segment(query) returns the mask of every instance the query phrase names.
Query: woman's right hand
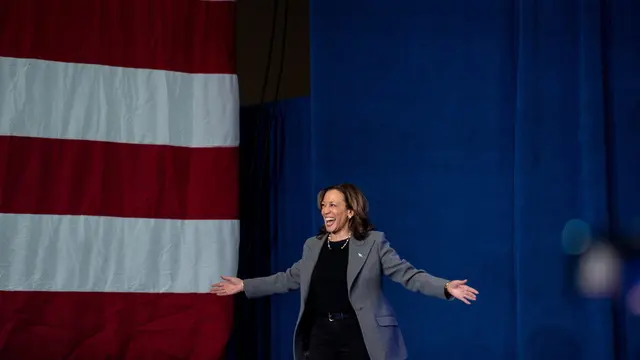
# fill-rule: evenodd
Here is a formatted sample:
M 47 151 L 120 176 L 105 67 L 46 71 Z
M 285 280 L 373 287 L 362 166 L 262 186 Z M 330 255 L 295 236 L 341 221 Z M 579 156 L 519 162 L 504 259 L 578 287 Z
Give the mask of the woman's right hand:
M 226 296 L 235 294 L 244 291 L 244 284 L 242 280 L 236 277 L 221 276 L 222 280 L 221 282 L 216 283 L 211 286 L 210 292 L 219 296 Z

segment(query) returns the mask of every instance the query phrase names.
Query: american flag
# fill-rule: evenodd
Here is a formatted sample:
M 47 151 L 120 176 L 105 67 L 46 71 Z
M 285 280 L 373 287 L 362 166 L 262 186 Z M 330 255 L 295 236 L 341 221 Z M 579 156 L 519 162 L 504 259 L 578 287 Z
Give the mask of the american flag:
M 3 0 L 0 4 L 0 359 L 214 359 L 222 357 L 232 326 L 232 298 L 208 295 L 209 286 L 222 275 L 236 274 L 239 239 L 238 179 L 239 107 L 237 78 L 235 72 L 235 2 L 228 1 L 168 0 Z

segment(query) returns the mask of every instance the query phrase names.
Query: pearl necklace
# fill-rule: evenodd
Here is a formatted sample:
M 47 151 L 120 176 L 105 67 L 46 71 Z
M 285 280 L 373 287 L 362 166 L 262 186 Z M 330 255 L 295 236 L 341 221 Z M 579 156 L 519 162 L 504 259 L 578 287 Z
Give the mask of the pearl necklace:
M 340 247 L 340 249 L 344 249 L 347 245 L 349 242 L 351 235 L 351 233 L 346 239 L 346 240 L 345 244 Z M 330 245 L 331 239 L 331 235 L 329 235 L 327 243 L 327 246 L 329 250 L 333 250 Z

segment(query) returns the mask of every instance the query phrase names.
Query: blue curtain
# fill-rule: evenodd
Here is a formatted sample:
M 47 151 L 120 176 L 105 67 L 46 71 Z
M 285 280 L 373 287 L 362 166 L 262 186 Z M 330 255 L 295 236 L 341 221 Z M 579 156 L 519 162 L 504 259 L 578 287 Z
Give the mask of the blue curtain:
M 632 316 L 625 294 L 640 283 L 640 258 L 632 242 L 640 238 L 640 99 L 640 2 L 632 0 L 601 1 L 501 0 L 474 1 L 414 2 L 311 0 L 312 98 L 295 99 L 242 110 L 243 214 L 240 276 L 261 276 L 285 269 L 300 257 L 302 242 L 320 226 L 314 198 L 318 188 L 342 181 L 356 182 L 367 194 L 372 206 L 372 218 L 404 258 L 434 274 L 451 278 L 467 278 L 481 290 L 480 300 L 471 306 L 425 298 L 389 282 L 384 285 L 397 313 L 413 359 L 517 359 L 634 360 L 640 358 L 640 316 Z M 239 359 L 290 359 L 292 334 L 299 307 L 298 292 L 250 302 L 238 297 L 235 357 Z M 580 257 L 566 254 L 561 233 L 574 219 L 589 224 L 594 235 L 608 240 L 625 261 L 619 294 L 600 300 L 584 298 L 575 286 Z
M 304 239 L 315 234 L 314 221 L 319 216 L 315 202 L 317 191 L 313 183 L 313 165 L 309 161 L 312 157 L 310 111 L 310 98 L 302 97 L 277 102 L 271 105 L 274 113 L 271 150 L 272 158 L 272 185 L 271 189 L 273 222 L 272 220 L 271 241 L 273 247 L 271 255 L 271 273 L 285 270 L 301 258 Z M 293 334 L 299 308 L 299 291 L 272 297 L 271 302 L 271 360 L 291 359 L 293 348 Z
M 370 198 L 373 220 L 404 258 L 434 274 L 451 278 L 466 278 L 481 291 L 479 301 L 470 306 L 433 300 L 406 291 L 396 284 L 385 284 L 388 295 L 395 306 L 412 359 L 513 359 L 632 360 L 640 358 L 640 325 L 625 303 L 624 291 L 639 281 L 629 241 L 640 236 L 640 62 L 640 2 L 633 0 L 523 0 L 449 1 L 311 0 L 312 85 L 310 157 L 299 164 L 301 171 L 310 171 L 310 184 L 320 187 L 347 180 L 360 186 Z M 609 240 L 626 260 L 622 290 L 612 298 L 596 300 L 583 297 L 576 287 L 576 273 L 580 257 L 565 254 L 562 242 L 562 231 L 572 218 L 589 224 L 594 235 Z M 306 233 L 283 239 L 299 249 Z M 291 333 L 281 334 L 290 342 Z

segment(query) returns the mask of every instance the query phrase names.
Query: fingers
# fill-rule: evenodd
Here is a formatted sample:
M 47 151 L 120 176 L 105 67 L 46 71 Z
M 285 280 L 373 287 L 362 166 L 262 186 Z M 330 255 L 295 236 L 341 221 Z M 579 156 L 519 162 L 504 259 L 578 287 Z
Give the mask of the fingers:
M 477 290 L 471 287 L 465 285 L 462 290 L 465 297 L 471 300 L 476 300 L 476 295 L 479 294 Z
M 243 283 L 244 282 L 240 279 L 236 277 L 228 276 L 222 276 L 220 277 L 224 280 L 223 281 L 229 284 L 238 285 Z
M 229 284 L 223 283 L 216 283 L 211 285 L 211 290 L 217 290 L 226 289 L 228 285 Z
M 220 296 L 224 296 L 231 295 L 233 294 L 225 288 L 223 287 L 221 288 L 212 288 L 210 291 L 210 293 Z
M 476 300 L 474 299 L 470 299 L 468 295 L 467 297 L 467 294 L 462 293 L 464 294 L 459 294 L 456 298 L 461 301 L 468 305 L 472 304 L 468 301 L 470 300 Z
M 228 283 L 233 284 L 237 283 L 238 278 L 227 276 L 221 276 L 221 278 L 224 282 Z
M 216 295 L 221 296 L 227 295 L 227 294 L 226 290 L 222 289 L 214 289 L 210 291 L 211 293 Z
M 475 301 L 476 299 L 476 295 L 470 292 L 465 292 L 463 296 L 467 299 Z
M 469 300 L 474 301 L 476 300 L 475 296 L 467 294 L 464 294 L 457 297 L 456 298 L 461 301 L 468 305 L 470 305 L 470 304 Z
M 463 291 L 476 295 L 480 293 L 475 289 L 471 287 L 467 286 L 463 286 L 462 289 Z
M 449 283 L 455 287 L 460 287 L 464 285 L 467 281 L 466 279 L 464 280 L 454 280 Z
M 215 294 L 219 296 L 224 296 L 233 295 L 237 293 L 242 290 L 241 286 L 242 282 L 241 280 L 235 277 L 229 276 L 225 276 L 221 276 L 222 281 L 212 284 L 209 291 L 210 293 Z
M 454 292 L 454 296 L 459 300 L 463 302 L 468 305 L 470 305 L 470 301 L 476 301 L 477 299 L 476 294 L 478 294 L 477 290 L 467 286 L 462 286 L 455 290 Z
M 468 300 L 471 300 L 466 297 L 462 296 L 460 297 L 457 298 L 457 299 L 463 302 L 468 305 L 471 305 L 470 301 Z
M 216 284 L 212 284 L 210 288 L 210 293 L 212 293 L 218 295 L 228 295 L 228 292 L 226 288 L 226 284 L 222 283 L 214 283 Z
M 451 282 L 457 287 L 458 287 L 464 291 L 468 291 L 473 293 L 477 295 L 479 293 L 476 289 L 464 284 L 469 280 L 466 279 L 464 280 L 458 280 Z

